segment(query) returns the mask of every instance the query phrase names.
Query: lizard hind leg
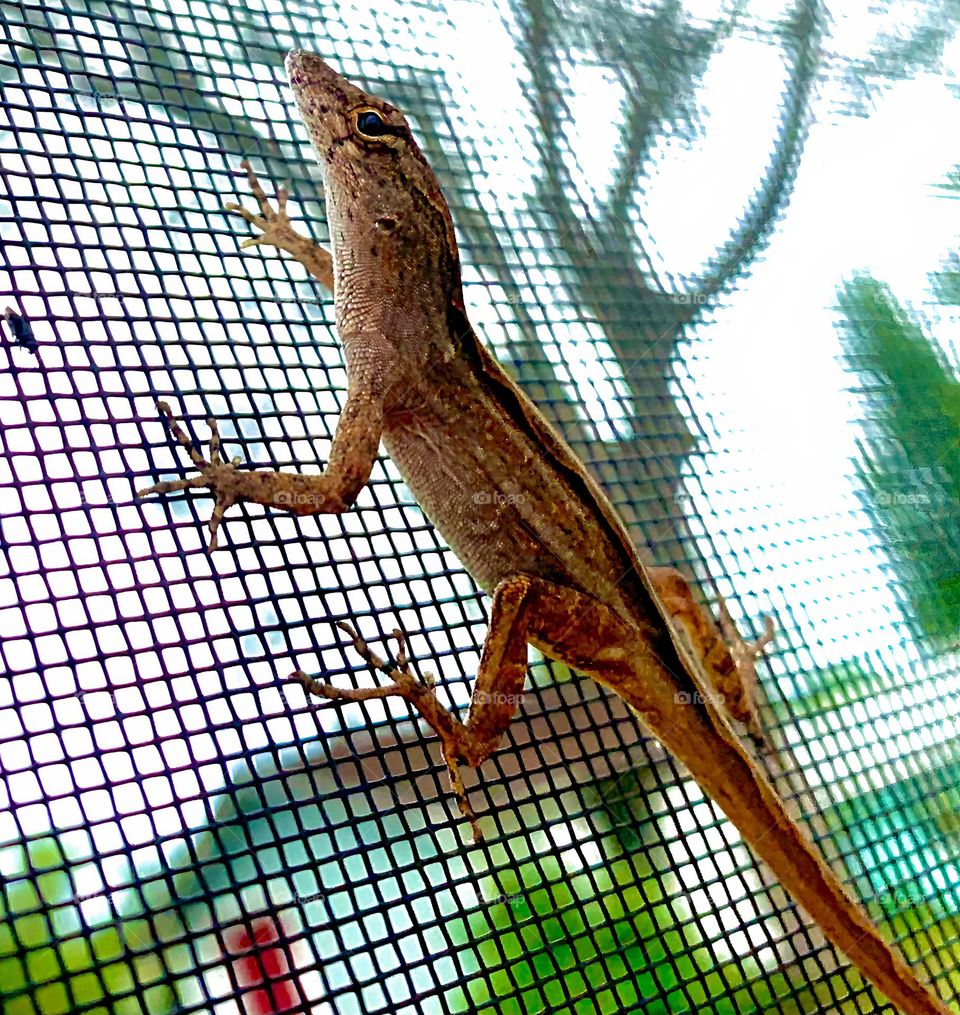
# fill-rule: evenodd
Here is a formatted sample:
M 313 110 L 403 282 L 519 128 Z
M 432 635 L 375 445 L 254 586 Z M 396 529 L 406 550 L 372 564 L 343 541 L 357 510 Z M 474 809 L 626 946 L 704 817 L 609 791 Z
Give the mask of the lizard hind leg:
M 392 664 L 375 654 L 352 626 L 344 622 L 338 622 L 337 626 L 349 636 L 356 651 L 373 670 L 389 677 L 391 682 L 379 687 L 360 689 L 345 689 L 317 680 L 300 670 L 291 673 L 291 678 L 302 684 L 308 694 L 335 702 L 350 701 L 354 702 L 391 697 L 401 697 L 412 704 L 440 739 L 443 757 L 461 813 L 470 822 L 475 842 L 481 837 L 476 815 L 467 798 L 460 768 L 465 746 L 464 741 L 470 739 L 464 726 L 436 697 L 434 677 L 426 673 L 421 680 L 411 670 L 404 637 L 399 630 L 394 630 L 393 635 L 398 644 L 396 662 Z
M 379 687 L 364 689 L 342 689 L 314 679 L 300 670 L 291 677 L 303 684 L 309 693 L 333 701 L 360 701 L 398 696 L 408 701 L 440 738 L 443 756 L 460 809 L 471 825 L 475 842 L 482 838 L 476 816 L 467 800 L 460 770 L 460 762 L 476 768 L 494 753 L 521 700 L 526 674 L 528 653 L 527 636 L 531 607 L 535 614 L 542 589 L 550 586 L 535 578 L 519 575 L 506 578 L 494 590 L 489 626 L 466 722 L 462 724 L 437 698 L 432 677 L 421 681 L 410 670 L 403 639 L 399 632 L 393 633 L 399 644 L 397 662 L 392 665 L 376 655 L 350 625 L 342 622 L 337 625 L 351 638 L 354 648 L 372 669 L 386 675 L 392 682 Z
M 481 837 L 474 812 L 467 802 L 459 767 L 460 761 L 475 769 L 494 753 L 522 700 L 528 660 L 528 637 L 542 652 L 590 673 L 592 661 L 599 661 L 607 675 L 630 671 L 623 654 L 624 622 L 587 594 L 532 576 L 520 574 L 504 578 L 494 589 L 488 629 L 466 721 L 462 723 L 438 701 L 432 679 L 421 681 L 410 671 L 404 644 L 401 640 L 397 664 L 389 664 L 374 653 L 350 625 L 341 622 L 337 625 L 349 635 L 355 649 L 372 669 L 388 675 L 390 684 L 368 689 L 341 689 L 312 678 L 300 671 L 290 675 L 314 695 L 333 701 L 358 701 L 399 696 L 411 703 L 441 739 L 443 755 L 462 814 L 471 822 L 475 842 Z
M 648 567 L 648 574 L 662 603 L 683 635 L 688 641 L 695 657 L 700 661 L 718 699 L 732 718 L 745 725 L 756 744 L 769 746 L 764 732 L 756 702 L 758 681 L 756 662 L 777 635 L 771 617 L 764 617 L 764 635 L 753 641 L 747 641 L 740 634 L 731 616 L 723 597 L 718 594 L 719 625 L 709 611 L 699 604 L 687 580 L 677 569 L 667 566 Z

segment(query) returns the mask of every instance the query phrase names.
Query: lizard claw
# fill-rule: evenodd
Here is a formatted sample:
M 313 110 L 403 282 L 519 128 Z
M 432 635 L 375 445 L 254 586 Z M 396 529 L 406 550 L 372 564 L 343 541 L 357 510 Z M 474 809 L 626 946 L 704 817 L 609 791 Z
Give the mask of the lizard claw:
M 259 214 L 234 203 L 225 204 L 224 211 L 238 215 L 261 232 L 245 240 L 240 244 L 241 248 L 250 248 L 258 246 L 272 246 L 287 253 L 302 264 L 311 275 L 332 293 L 334 289 L 333 262 L 329 251 L 294 229 L 287 213 L 288 190 L 283 186 L 276 188 L 276 208 L 270 201 L 248 161 L 244 160 L 240 165 L 246 172 L 250 191 L 259 205 Z
M 398 628 L 393 633 L 398 645 L 396 663 L 391 664 L 373 652 L 353 626 L 339 619 L 336 625 L 348 634 L 358 655 L 374 672 L 382 673 L 391 678 L 392 683 L 384 687 L 376 687 L 363 690 L 344 690 L 314 679 L 299 669 L 289 675 L 303 684 L 310 693 L 333 700 L 362 701 L 367 698 L 397 695 L 411 699 L 421 694 L 424 687 L 431 688 L 435 682 L 433 677 L 426 676 L 421 681 L 410 669 L 410 660 L 407 655 L 406 640 Z
M 337 626 L 349 636 L 355 650 L 374 671 L 383 673 L 391 679 L 391 683 L 382 687 L 367 689 L 341 689 L 315 679 L 298 669 L 290 676 L 304 685 L 308 693 L 331 700 L 357 701 L 392 696 L 400 696 L 418 705 L 425 691 L 432 693 L 436 679 L 428 674 L 421 680 L 411 670 L 404 637 L 398 629 L 394 629 L 393 636 L 398 642 L 397 662 L 392 664 L 376 655 L 353 627 L 345 622 L 337 622 Z
M 207 419 L 211 430 L 209 462 L 198 453 L 190 439 L 175 418 L 169 405 L 163 401 L 157 401 L 157 408 L 165 417 L 167 425 L 177 442 L 185 448 L 192 462 L 199 470 L 198 476 L 176 480 L 162 481 L 137 491 L 137 497 L 144 497 L 154 494 L 164 494 L 181 490 L 202 488 L 209 489 L 217 499 L 208 526 L 210 537 L 208 552 L 212 552 L 218 546 L 218 530 L 225 512 L 236 500 L 235 492 L 237 468 L 241 460 L 238 456 L 227 462 L 222 458 L 220 438 L 216 419 Z

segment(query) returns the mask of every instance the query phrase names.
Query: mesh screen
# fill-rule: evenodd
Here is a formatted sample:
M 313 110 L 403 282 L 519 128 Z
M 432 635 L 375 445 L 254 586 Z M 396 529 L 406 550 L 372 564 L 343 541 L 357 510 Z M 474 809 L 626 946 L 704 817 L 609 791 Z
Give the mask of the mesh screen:
M 229 453 L 255 466 L 320 471 L 345 393 L 331 300 L 276 249 L 239 250 L 250 229 L 221 206 L 250 199 L 239 162 L 249 157 L 269 188 L 286 180 L 298 226 L 326 240 L 320 178 L 282 73 L 284 52 L 301 45 L 406 111 L 445 189 L 459 233 L 469 314 L 483 337 L 589 465 L 651 557 L 683 568 L 711 603 L 722 593 L 745 634 L 773 615 L 779 635 L 759 668 L 771 775 L 825 855 L 890 938 L 948 1000 L 960 991 L 960 813 L 956 650 L 960 616 L 958 311 L 956 116 L 957 3 L 627 3 L 622 0 L 441 0 L 370 7 L 299 2 L 5 2 L 0 4 L 0 411 L 0 872 L 0 1005 L 5 1013 L 116 1012 L 892 1012 L 803 916 L 699 789 L 613 696 L 564 669 L 534 660 L 523 705 L 500 751 L 467 784 L 486 836 L 473 846 L 449 791 L 437 743 L 403 704 L 319 705 L 283 678 L 298 666 L 344 685 L 373 682 L 334 624 L 351 619 L 380 652 L 394 627 L 405 631 L 417 670 L 436 673 L 443 701 L 465 707 L 485 630 L 486 603 L 384 458 L 349 514 L 299 519 L 250 506 L 230 509 L 217 553 L 205 553 L 211 499 L 199 493 L 138 502 L 134 490 L 188 471 L 154 404 L 168 399 L 203 451 L 216 416 Z

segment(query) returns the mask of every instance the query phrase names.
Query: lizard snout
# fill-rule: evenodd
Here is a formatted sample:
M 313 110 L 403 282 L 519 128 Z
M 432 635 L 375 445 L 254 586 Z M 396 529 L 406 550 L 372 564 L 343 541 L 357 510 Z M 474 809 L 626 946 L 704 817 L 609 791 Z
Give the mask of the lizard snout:
M 300 49 L 293 49 L 288 54 L 285 60 L 285 69 L 292 84 L 299 85 L 312 83 L 329 75 L 330 70 L 320 57 L 306 50 Z

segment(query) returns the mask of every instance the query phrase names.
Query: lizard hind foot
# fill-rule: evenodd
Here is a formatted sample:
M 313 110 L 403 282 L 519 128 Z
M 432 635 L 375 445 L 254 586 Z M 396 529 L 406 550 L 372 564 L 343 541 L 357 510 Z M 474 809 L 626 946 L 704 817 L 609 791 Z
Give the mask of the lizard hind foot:
M 726 601 L 722 595 L 717 595 L 721 630 L 735 668 L 735 672 L 739 683 L 739 695 L 734 695 L 734 716 L 745 723 L 752 738 L 759 745 L 769 748 L 769 743 L 763 729 L 756 703 L 756 689 L 758 685 L 756 662 L 763 657 L 767 646 L 776 640 L 777 631 L 773 619 L 768 615 L 763 615 L 764 633 L 754 640 L 743 639 L 729 611 Z
M 337 622 L 337 626 L 349 636 L 355 650 L 373 671 L 382 673 L 391 680 L 389 684 L 371 688 L 340 688 L 314 678 L 299 669 L 290 678 L 302 684 L 308 694 L 334 701 L 350 701 L 354 702 L 398 696 L 409 702 L 440 738 L 442 754 L 452 789 L 462 814 L 470 823 L 475 843 L 482 837 L 476 815 L 467 798 L 460 767 L 470 735 L 461 722 L 438 700 L 435 690 L 435 677 L 426 673 L 421 679 L 412 671 L 406 649 L 406 639 L 398 628 L 391 633 L 398 646 L 396 658 L 393 664 L 376 655 L 354 628 L 346 622 Z

